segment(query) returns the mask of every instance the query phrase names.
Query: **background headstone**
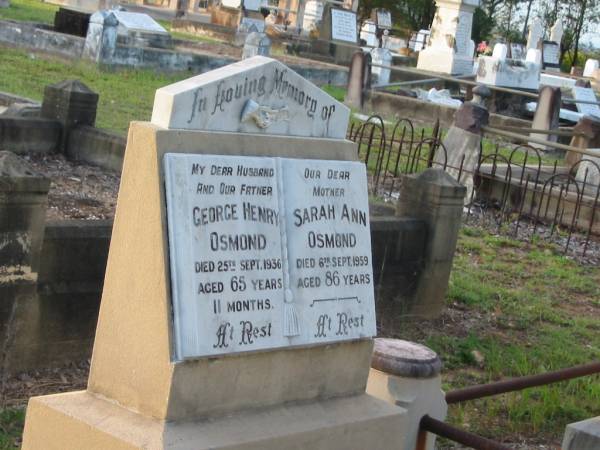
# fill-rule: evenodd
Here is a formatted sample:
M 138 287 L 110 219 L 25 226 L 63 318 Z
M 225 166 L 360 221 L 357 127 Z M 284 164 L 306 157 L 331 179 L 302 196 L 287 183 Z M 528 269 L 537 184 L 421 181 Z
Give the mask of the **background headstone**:
M 524 60 L 526 55 L 525 54 L 523 45 L 518 43 L 511 43 L 510 45 L 511 55 L 511 59 L 520 60 Z
M 572 88 L 573 98 L 576 100 L 581 100 L 585 101 L 598 102 L 598 100 L 595 94 L 593 89 L 589 87 L 575 86 Z M 600 107 L 598 104 L 576 103 L 577 110 L 584 115 L 589 115 L 600 119 Z
M 558 19 L 554 24 L 551 29 L 550 37 L 550 41 L 557 43 L 560 46 L 564 32 L 563 24 L 561 19 Z
M 544 32 L 542 24 L 540 18 L 535 18 L 529 27 L 529 30 L 527 42 L 527 49 L 541 49 L 541 43 L 543 39 Z
M 255 56 L 269 56 L 271 49 L 271 41 L 268 36 L 264 33 L 256 32 L 250 32 L 245 41 L 242 55 L 242 59 L 246 59 Z
M 493 49 L 492 57 L 495 58 L 502 60 L 506 59 L 507 57 L 508 52 L 508 48 L 506 44 L 500 43 L 496 43 Z
M 417 68 L 423 70 L 460 75 L 465 74 L 471 74 L 473 70 L 473 55 L 469 54 L 472 35 L 472 25 L 474 9 L 479 6 L 479 0 L 450 0 L 436 4 L 436 12 L 431 31 L 429 46 L 419 53 Z
M 390 67 L 392 64 L 392 55 L 390 50 L 383 48 L 375 48 L 371 50 L 372 64 Z M 378 67 L 372 66 L 373 85 L 380 86 L 390 84 L 391 69 L 382 67 Z
M 600 62 L 596 59 L 587 59 L 583 70 L 582 76 L 590 78 L 594 76 L 594 72 L 600 67 Z
M 556 71 L 560 71 L 559 59 L 560 57 L 560 45 L 555 42 L 549 41 L 543 41 L 542 46 L 542 50 L 543 68 L 552 70 Z
M 542 62 L 542 54 L 541 50 L 533 48 L 529 48 L 527 51 L 525 60 L 527 61 L 538 65 L 541 66 Z
M 310 34 L 313 30 L 318 29 L 318 23 L 322 20 L 324 8 L 323 2 L 316 0 L 310 0 L 306 2 L 304 12 L 302 26 L 302 33 L 306 35 Z
M 347 10 L 331 8 L 331 39 L 352 43 L 357 43 L 357 30 L 356 13 Z
M 98 63 L 109 62 L 112 60 L 116 49 L 117 37 L 117 29 L 119 22 L 112 11 L 100 11 L 93 14 L 90 19 L 82 56 L 84 58 L 90 59 Z

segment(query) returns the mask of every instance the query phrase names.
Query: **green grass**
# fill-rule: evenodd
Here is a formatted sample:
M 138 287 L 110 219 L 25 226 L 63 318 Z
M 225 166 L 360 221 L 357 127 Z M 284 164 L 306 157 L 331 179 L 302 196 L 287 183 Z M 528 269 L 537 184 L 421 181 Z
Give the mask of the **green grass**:
M 171 21 L 165 20 L 157 20 L 157 22 L 167 30 L 171 35 L 175 39 L 185 40 L 197 42 L 217 43 L 224 42 L 220 40 L 209 36 L 200 35 L 188 32 L 182 31 L 173 31 Z
M 97 126 L 125 134 L 131 120 L 150 120 L 155 91 L 158 88 L 189 77 L 194 74 L 186 72 L 171 74 L 163 74 L 148 70 L 133 70 L 105 71 L 92 64 L 80 61 L 64 61 L 47 58 L 22 51 L 0 47 L 0 72 L 3 76 L 0 80 L 0 90 L 39 100 L 43 99 L 43 90 L 45 85 L 68 79 L 78 79 L 100 95 L 97 117 Z
M 565 257 L 548 244 L 530 244 L 491 234 L 479 228 L 465 226 L 461 231 L 449 285 L 448 300 L 452 309 L 465 312 L 466 318 L 478 318 L 459 328 L 431 329 L 426 333 L 414 333 L 440 354 L 445 363 L 444 380 L 445 388 L 450 389 L 512 377 L 541 373 L 600 359 L 600 271 L 595 267 L 584 267 Z M 523 436 L 557 444 L 560 440 L 566 424 L 600 414 L 600 377 L 594 376 L 450 406 L 449 420 L 461 427 L 495 439 L 516 441 Z M 483 363 L 477 362 L 476 352 L 483 357 Z
M 51 4 L 45 3 L 40 0 L 11 0 L 10 7 L 0 9 L 0 19 L 7 19 L 11 20 L 35 22 L 50 24 L 54 24 L 54 16 L 59 7 Z
M 14 450 L 19 448 L 25 413 L 24 409 L 7 409 L 0 412 L 0 450 Z

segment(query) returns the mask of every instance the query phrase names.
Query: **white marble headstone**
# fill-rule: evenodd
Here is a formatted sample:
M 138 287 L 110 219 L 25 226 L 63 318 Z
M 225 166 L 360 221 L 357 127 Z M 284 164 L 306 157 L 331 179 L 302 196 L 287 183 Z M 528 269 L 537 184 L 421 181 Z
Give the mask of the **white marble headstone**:
M 345 139 L 350 109 L 278 61 L 262 56 L 256 56 L 185 80 L 156 90 L 151 122 L 163 128 L 255 133 Z
M 527 49 L 538 49 L 540 43 L 543 38 L 544 32 L 541 22 L 539 18 L 535 18 L 529 27 L 529 31 L 527 43 Z
M 119 25 L 128 30 L 162 34 L 168 34 L 167 30 L 164 28 L 150 16 L 146 14 L 140 13 L 129 12 L 114 10 L 116 11 L 112 11 L 119 23 Z
M 551 30 L 550 36 L 550 40 L 560 45 L 561 43 L 564 32 L 562 21 L 562 20 L 558 19 L 552 27 Z
M 592 88 L 581 87 L 579 86 L 574 86 L 572 89 L 574 100 L 580 100 L 594 102 L 599 102 Z M 576 103 L 577 108 L 579 112 L 585 115 L 590 115 L 600 119 L 600 107 L 596 104 L 580 103 Z
M 171 285 L 174 316 L 174 337 L 177 359 L 190 358 L 312 344 L 320 344 L 374 336 L 376 332 L 366 169 L 364 164 L 358 162 L 183 154 L 166 154 L 164 163 L 171 271 Z
M 391 12 L 388 10 L 382 9 L 378 9 L 376 13 L 377 21 L 377 25 L 379 28 L 390 29 L 392 28 L 392 21 Z
M 506 44 L 500 43 L 496 43 L 493 49 L 492 57 L 502 60 L 505 60 L 507 57 L 508 49 Z
M 339 9 L 331 9 L 331 36 L 332 40 L 337 40 L 354 43 L 357 43 L 357 24 L 356 13 L 347 10 Z
M 542 54 L 541 50 L 533 48 L 531 48 L 527 50 L 525 61 L 530 62 L 535 64 L 540 65 L 542 64 Z
M 593 77 L 594 75 L 595 70 L 599 69 L 600 64 L 598 60 L 596 59 L 587 59 L 584 67 L 583 74 L 584 77 Z

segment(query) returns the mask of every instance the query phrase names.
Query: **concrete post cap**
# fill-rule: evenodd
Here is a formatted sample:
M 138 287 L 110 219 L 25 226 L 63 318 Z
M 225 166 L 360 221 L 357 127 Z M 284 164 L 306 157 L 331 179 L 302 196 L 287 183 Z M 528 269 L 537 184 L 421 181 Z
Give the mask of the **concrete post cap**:
M 44 192 L 49 191 L 50 180 L 42 175 L 35 172 L 34 170 L 24 159 L 9 151 L 0 151 L 0 191 Z
M 409 378 L 430 378 L 439 375 L 442 365 L 441 361 L 438 356 L 434 351 L 423 345 L 403 340 L 384 338 L 376 338 L 370 367 L 392 375 Z

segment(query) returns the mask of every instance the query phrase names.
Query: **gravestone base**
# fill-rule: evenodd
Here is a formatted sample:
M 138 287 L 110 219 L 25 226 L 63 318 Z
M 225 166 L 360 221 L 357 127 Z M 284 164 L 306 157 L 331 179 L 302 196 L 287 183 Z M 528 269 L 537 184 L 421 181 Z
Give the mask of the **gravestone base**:
M 429 47 L 419 53 L 417 68 L 421 70 L 454 75 L 463 75 L 472 74 L 473 70 L 473 59 L 470 57 L 464 57 L 457 55 L 450 51 Z
M 32 398 L 29 403 L 23 449 L 69 450 L 88 449 L 140 449 L 144 448 L 212 450 L 306 448 L 315 450 L 344 449 L 359 449 L 386 450 L 393 449 L 406 431 L 407 410 L 389 404 L 365 394 L 343 398 L 326 400 L 306 404 L 286 405 L 257 410 L 253 409 L 240 413 L 202 421 L 168 422 L 145 417 L 85 391 Z

